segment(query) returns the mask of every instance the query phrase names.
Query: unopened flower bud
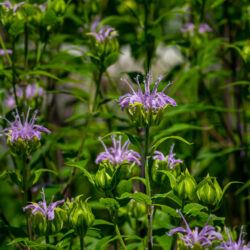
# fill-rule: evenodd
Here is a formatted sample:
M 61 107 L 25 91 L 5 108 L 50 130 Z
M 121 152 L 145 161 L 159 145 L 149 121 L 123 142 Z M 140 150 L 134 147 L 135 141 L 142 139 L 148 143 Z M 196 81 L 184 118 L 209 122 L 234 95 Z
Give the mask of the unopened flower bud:
M 128 207 L 129 205 L 129 213 L 130 213 L 132 217 L 137 218 L 139 218 L 143 216 L 147 213 L 147 207 L 145 203 L 141 202 L 137 202 L 134 200 L 130 200 Z
M 87 230 L 93 223 L 95 219 L 94 215 L 93 215 L 92 211 L 87 202 L 87 200 L 83 201 L 81 198 L 81 196 L 78 196 L 73 203 L 74 203 L 73 208 L 70 214 L 70 221 L 73 227 L 79 235 L 85 235 L 87 231 Z
M 187 168 L 185 171 L 185 173 L 181 173 L 181 175 L 177 178 L 176 183 L 174 188 L 174 192 L 182 199 L 184 200 L 188 200 L 192 201 L 195 197 L 195 192 L 197 184 L 195 180 L 190 174 Z
M 103 190 L 107 190 L 111 189 L 112 175 L 113 175 L 112 171 L 108 168 L 102 167 L 102 168 L 98 170 L 95 177 L 95 181 L 96 187 Z
M 197 195 L 200 202 L 205 205 L 214 206 L 221 200 L 222 192 L 222 191 L 218 183 L 215 178 L 212 178 L 208 175 L 198 186 L 197 191 Z

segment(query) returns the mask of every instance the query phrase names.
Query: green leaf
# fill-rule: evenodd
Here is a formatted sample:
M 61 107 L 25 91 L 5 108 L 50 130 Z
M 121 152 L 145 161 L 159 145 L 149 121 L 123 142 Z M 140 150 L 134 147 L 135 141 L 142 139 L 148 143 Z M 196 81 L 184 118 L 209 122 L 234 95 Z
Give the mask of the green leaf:
M 152 150 L 150 151 L 154 152 L 158 147 L 158 146 L 167 140 L 172 139 L 176 139 L 182 141 L 187 144 L 190 145 L 194 144 L 192 143 L 187 141 L 183 138 L 179 136 L 166 136 L 168 137 L 164 137 L 160 139 L 154 143 L 153 142 Z
M 130 180 L 138 180 L 141 181 L 146 187 L 146 180 L 144 178 L 135 176 L 135 177 L 130 178 Z
M 58 81 L 63 81 L 54 75 L 45 71 L 39 70 L 32 70 L 34 71 L 29 71 L 20 75 L 20 78 L 25 78 L 27 76 L 32 75 L 36 75 L 40 76 L 41 75 L 49 77 L 54 79 Z
M 151 205 L 152 201 L 151 203 L 151 198 L 147 195 L 143 193 L 139 192 L 135 192 L 137 193 L 125 193 L 121 195 L 118 199 L 122 199 L 129 198 L 133 199 L 138 202 L 144 202 L 148 205 Z
M 91 184 L 95 185 L 94 179 L 93 179 L 91 174 L 85 169 L 85 167 L 87 164 L 88 160 L 82 160 L 84 161 L 72 162 L 67 162 L 66 164 L 67 166 L 79 168 L 88 179 Z
M 175 186 L 176 180 L 175 176 L 170 172 L 165 170 L 158 170 L 157 172 L 163 173 L 163 174 L 167 175 L 168 178 L 170 182 L 171 187 L 173 188 Z
M 100 219 L 95 219 L 93 226 L 101 225 L 105 225 L 114 226 L 114 224 L 108 221 Z
M 167 193 L 163 194 L 157 194 L 153 195 L 152 199 L 155 200 L 163 200 L 164 198 L 164 202 L 167 198 L 168 199 L 173 202 L 179 207 L 183 206 L 182 205 L 182 201 L 174 194 L 172 190 Z
M 57 172 L 50 169 L 37 169 L 39 170 L 35 170 L 31 171 L 31 174 L 34 176 L 31 176 L 31 180 L 29 180 L 30 185 L 34 185 L 39 179 L 42 173 L 44 172 L 48 172 L 52 173 L 56 175 L 58 174 Z
M 187 214 L 191 216 L 195 216 L 202 210 L 204 210 L 202 209 L 208 210 L 207 207 L 197 203 L 188 203 L 190 204 L 185 205 L 183 209 L 184 214 Z
M 250 180 L 248 180 L 242 187 L 235 192 L 235 195 L 238 195 L 243 191 L 250 186 Z
M 172 216 L 172 217 L 179 218 L 181 217 L 180 214 L 176 211 L 177 210 L 169 206 L 161 204 L 152 204 L 155 206 L 161 207 L 163 211 L 164 211 L 168 214 Z
M 131 192 L 132 190 L 132 181 L 130 180 L 121 180 L 117 186 L 116 190 L 118 195 L 121 195 L 126 192 Z

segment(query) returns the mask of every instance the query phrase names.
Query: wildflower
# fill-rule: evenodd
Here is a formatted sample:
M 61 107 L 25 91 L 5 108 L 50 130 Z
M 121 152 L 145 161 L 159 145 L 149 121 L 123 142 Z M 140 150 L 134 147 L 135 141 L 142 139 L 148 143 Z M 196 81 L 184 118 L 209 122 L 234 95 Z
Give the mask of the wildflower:
M 0 137 L 4 133 L 8 136 L 10 137 L 11 142 L 14 142 L 20 139 L 29 141 L 36 137 L 36 138 L 40 140 L 41 136 L 41 132 L 44 132 L 48 134 L 51 132 L 46 128 L 40 125 L 35 124 L 36 120 L 36 116 L 38 111 L 35 111 L 32 117 L 29 122 L 29 117 L 30 109 L 29 107 L 26 117 L 22 113 L 23 121 L 24 122 L 22 122 L 18 112 L 16 109 L 16 114 L 14 111 L 13 114 L 14 118 L 15 116 L 15 120 L 11 123 L 8 119 L 4 118 L 8 123 L 11 126 L 1 131 Z
M 47 205 L 45 197 L 44 189 L 42 189 L 43 201 L 38 202 L 38 204 L 32 204 L 28 205 L 22 209 L 25 211 L 29 209 L 32 209 L 32 214 L 35 214 L 39 212 L 45 217 L 49 219 L 49 220 L 53 220 L 55 216 L 54 211 L 56 207 L 60 204 L 64 202 L 64 200 L 60 200 L 55 202 L 53 202 L 53 196 L 48 208 Z
M 0 49 L 0 55 L 3 56 L 7 53 L 8 54 L 12 54 L 12 50 L 8 49 L 6 49 L 6 53 L 4 49 Z
M 117 31 L 113 28 L 109 26 L 106 25 L 101 27 L 99 31 L 100 32 L 94 32 L 94 28 L 95 30 L 97 26 L 97 24 L 98 23 L 94 22 L 91 27 L 91 31 L 93 32 L 89 33 L 89 35 L 93 35 L 99 43 L 105 42 L 108 38 L 110 40 L 118 35 Z
M 31 99 L 35 97 L 36 96 L 41 97 L 43 95 L 44 91 L 44 89 L 40 87 L 38 87 L 36 83 L 32 83 L 34 84 L 27 85 L 25 92 L 26 90 L 26 97 L 27 99 Z
M 228 229 L 226 228 L 225 227 L 229 240 L 230 241 L 224 242 L 223 242 L 218 246 L 216 248 L 227 250 L 250 250 L 250 242 L 248 242 L 248 244 L 244 246 L 243 246 L 245 242 L 243 239 L 246 234 L 247 233 L 243 232 L 243 226 L 242 224 L 238 242 L 233 241 L 232 238 L 232 237 Z
M 200 25 L 198 29 L 198 32 L 202 34 L 203 33 L 207 32 L 211 32 L 212 30 L 210 26 L 208 24 L 204 23 Z
M 102 141 L 100 136 L 99 140 L 102 144 L 105 150 L 105 152 L 101 152 L 98 156 L 96 160 L 96 164 L 98 164 L 103 161 L 108 160 L 112 164 L 119 164 L 124 162 L 125 161 L 132 162 L 136 162 L 139 166 L 140 164 L 140 155 L 136 152 L 132 150 L 128 150 L 130 143 L 129 138 L 123 145 L 122 147 L 121 142 L 121 137 L 120 135 L 118 140 L 115 139 L 117 135 L 113 135 L 111 136 L 113 144 L 113 147 L 107 148 L 103 141 Z
M 12 5 L 10 1 L 8 0 L 2 3 L 0 3 L 0 5 L 5 6 L 9 9 L 12 9 L 14 13 L 15 12 L 16 12 L 19 7 L 27 3 L 25 2 L 21 2 L 17 4 Z
M 182 29 L 181 30 L 182 33 L 193 32 L 195 27 L 196 26 L 192 23 L 185 23 Z
M 159 77 L 152 91 L 150 89 L 150 72 L 149 74 L 148 72 L 146 82 L 144 79 L 145 89 L 144 94 L 142 91 L 139 81 L 139 75 L 134 79 L 136 80 L 138 87 L 138 91 L 136 92 L 127 80 L 122 80 L 129 86 L 130 90 L 131 88 L 132 94 L 129 93 L 119 98 L 119 101 L 123 111 L 126 106 L 137 104 L 142 104 L 144 109 L 147 110 L 154 110 L 163 109 L 170 104 L 170 105 L 175 106 L 177 106 L 175 100 L 164 94 L 164 92 L 168 86 L 173 83 L 170 83 L 167 85 L 165 87 L 161 92 L 157 92 L 157 88 L 163 77 Z
M 178 233 L 187 234 L 179 239 L 184 241 L 187 246 L 192 248 L 196 243 L 198 243 L 203 247 L 212 245 L 212 241 L 217 238 L 218 240 L 222 240 L 222 237 L 220 233 L 216 232 L 214 227 L 212 226 L 207 225 L 208 221 L 206 224 L 200 232 L 199 234 L 198 229 L 198 227 L 195 227 L 194 231 L 191 230 L 186 220 L 182 214 L 178 209 L 177 211 L 181 216 L 186 226 L 186 228 L 182 227 L 178 227 L 174 229 L 172 229 L 168 235 L 171 236 L 175 233 Z
M 154 152 L 155 156 L 153 158 L 154 160 L 159 159 L 161 161 L 167 161 L 168 163 L 169 168 L 174 168 L 174 166 L 178 163 L 183 163 L 183 161 L 179 159 L 174 159 L 174 156 L 177 155 L 173 153 L 174 143 L 171 147 L 170 151 L 168 155 L 167 160 L 166 158 L 163 154 L 162 152 L 158 151 L 156 151 Z
M 46 2 L 40 5 L 36 4 L 37 3 L 33 4 L 34 7 L 38 7 L 41 11 L 41 12 L 45 12 L 46 10 L 47 4 L 48 6 L 48 2 Z

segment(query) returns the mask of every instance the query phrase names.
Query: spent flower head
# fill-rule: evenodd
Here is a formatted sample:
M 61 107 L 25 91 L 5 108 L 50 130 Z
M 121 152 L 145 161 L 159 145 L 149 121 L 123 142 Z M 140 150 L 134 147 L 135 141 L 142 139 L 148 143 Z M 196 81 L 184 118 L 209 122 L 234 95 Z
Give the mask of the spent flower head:
M 12 5 L 10 1 L 8 0 L 2 3 L 0 3 L 0 6 L 3 5 L 1 6 L 5 6 L 9 9 L 13 10 L 13 12 L 16 12 L 19 7 L 27 3 L 25 2 L 21 2 L 17 4 Z
M 154 155 L 153 159 L 155 160 L 157 159 L 161 161 L 167 161 L 168 163 L 168 167 L 172 169 L 173 168 L 174 168 L 177 163 L 178 163 L 182 164 L 183 162 L 182 160 L 178 159 L 176 159 L 174 158 L 176 154 L 174 152 L 173 154 L 173 149 L 175 144 L 173 144 L 170 149 L 170 151 L 167 157 L 167 160 L 166 158 L 163 154 L 162 152 L 158 151 L 154 151 Z
M 193 231 L 192 231 L 182 213 L 178 210 L 177 211 L 181 216 L 185 224 L 186 228 L 182 227 L 178 227 L 174 229 L 171 230 L 168 235 L 171 236 L 175 233 L 179 233 L 184 234 L 180 239 L 184 241 L 187 246 L 192 248 L 196 243 L 198 243 L 203 247 L 207 246 L 211 246 L 214 239 L 222 240 L 222 237 L 220 233 L 215 231 L 215 229 L 213 226 L 207 225 L 208 221 L 206 224 L 199 233 L 198 228 L 197 226 Z
M 17 109 L 16 108 L 16 112 L 12 112 L 15 119 L 12 123 L 8 119 L 4 118 L 10 126 L 1 131 L 0 137 L 4 134 L 10 137 L 11 142 L 17 141 L 19 139 L 23 139 L 21 140 L 27 141 L 31 140 L 36 137 L 36 138 L 40 140 L 41 138 L 41 132 L 44 132 L 48 134 L 51 132 L 46 128 L 40 125 L 35 124 L 36 120 L 37 120 L 36 116 L 38 111 L 35 111 L 31 119 L 29 121 L 29 118 L 30 108 L 29 108 L 25 118 L 25 116 L 23 112 L 22 114 L 23 122 L 21 119 Z
M 230 240 L 226 242 L 222 242 L 221 244 L 216 247 L 216 249 L 233 250 L 250 250 L 250 243 L 249 241 L 247 245 L 244 245 L 245 243 L 246 242 L 242 239 L 245 237 L 246 233 L 247 232 L 243 232 L 243 226 L 242 224 L 238 242 L 234 241 L 233 240 L 231 235 L 228 229 L 229 228 L 225 228 L 229 239 Z
M 129 138 L 122 146 L 121 137 L 120 135 L 118 140 L 116 140 L 116 135 L 112 135 L 111 138 L 113 143 L 113 147 L 107 148 L 107 147 L 100 137 L 99 136 L 99 140 L 102 144 L 105 150 L 105 152 L 101 152 L 96 159 L 96 164 L 98 164 L 106 160 L 110 160 L 108 161 L 113 165 L 121 164 L 125 161 L 130 162 L 135 162 L 139 165 L 141 164 L 140 161 L 140 157 L 139 153 L 136 152 L 128 149 L 128 148 L 130 144 Z
M 48 220 L 53 220 L 55 216 L 54 211 L 57 206 L 62 203 L 64 203 L 64 200 L 60 200 L 55 202 L 53 202 L 54 197 L 52 197 L 52 199 L 49 205 L 47 206 L 46 200 L 45 197 L 44 189 L 42 189 L 43 200 L 37 203 L 38 204 L 34 203 L 30 204 L 24 207 L 23 210 L 25 211 L 29 209 L 33 210 L 32 211 L 32 214 L 35 214 L 39 212 L 46 218 L 50 219 Z

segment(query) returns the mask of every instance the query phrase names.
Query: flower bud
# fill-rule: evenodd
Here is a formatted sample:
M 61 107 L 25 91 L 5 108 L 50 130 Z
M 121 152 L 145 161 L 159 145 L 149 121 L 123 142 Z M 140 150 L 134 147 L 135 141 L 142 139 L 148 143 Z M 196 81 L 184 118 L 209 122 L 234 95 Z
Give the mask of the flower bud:
M 71 212 L 70 213 L 70 222 L 73 227 L 79 235 L 85 235 L 87 231 L 87 230 L 93 223 L 95 219 L 91 209 L 87 203 L 87 200 L 83 201 L 81 198 L 81 196 L 77 196 L 73 203 L 73 208 Z
M 130 200 L 129 204 L 128 205 L 129 209 L 129 213 L 132 217 L 137 218 L 139 218 L 143 216 L 147 213 L 147 207 L 145 203 L 141 202 L 137 202 L 134 200 Z
M 95 176 L 95 183 L 97 188 L 104 190 L 108 190 L 112 188 L 111 183 L 112 185 L 112 176 L 113 174 L 110 168 L 100 167 L 102 168 L 98 170 Z
M 210 206 L 214 206 L 221 200 L 222 192 L 222 191 L 216 179 L 214 178 L 212 178 L 208 175 L 198 186 L 197 191 L 197 195 L 200 202 L 205 205 Z
M 190 174 L 187 168 L 185 171 L 185 173 L 181 173 L 181 174 L 177 179 L 174 189 L 174 191 L 180 198 L 184 200 L 188 200 L 192 201 L 195 197 L 195 192 L 197 184 L 195 180 Z
M 151 171 L 151 175 L 154 182 L 157 183 L 163 184 L 163 183 L 167 182 L 168 177 L 164 174 L 158 171 L 164 170 L 167 171 L 169 170 L 167 161 L 162 161 L 158 159 L 157 159 L 155 160 L 154 160 Z
M 64 14 L 64 13 L 66 9 L 66 4 L 64 0 L 57 0 L 53 2 L 49 7 L 53 7 L 51 8 L 58 14 L 62 14 L 60 15 Z

